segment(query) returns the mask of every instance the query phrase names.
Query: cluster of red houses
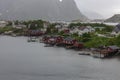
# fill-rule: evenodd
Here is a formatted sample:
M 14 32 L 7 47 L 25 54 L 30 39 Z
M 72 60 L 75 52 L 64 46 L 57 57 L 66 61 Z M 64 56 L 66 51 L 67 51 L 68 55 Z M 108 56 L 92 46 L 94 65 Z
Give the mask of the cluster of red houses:
M 65 46 L 67 48 L 75 48 L 82 49 L 84 45 L 82 45 L 84 44 L 77 41 L 77 40 L 70 37 L 65 38 L 61 36 L 44 36 L 43 38 L 43 42 L 47 44 L 59 46 Z

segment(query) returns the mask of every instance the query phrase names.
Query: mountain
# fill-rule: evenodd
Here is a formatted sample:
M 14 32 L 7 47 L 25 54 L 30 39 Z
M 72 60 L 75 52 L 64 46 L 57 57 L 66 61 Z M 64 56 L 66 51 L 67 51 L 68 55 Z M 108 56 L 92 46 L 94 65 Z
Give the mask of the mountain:
M 100 14 L 99 13 L 88 10 L 86 11 L 82 11 L 83 14 L 90 19 L 94 20 L 95 19 L 104 19 L 104 17 Z
M 115 15 L 106 20 L 105 22 L 111 22 L 120 23 L 120 14 L 115 14 Z
M 91 22 L 100 22 L 102 23 L 106 20 L 102 19 L 93 19 L 95 20 L 91 20 Z
M 17 20 L 15 19 L 24 20 L 37 19 L 41 19 L 49 21 L 68 21 L 75 20 L 79 19 L 83 21 L 86 21 L 87 19 L 79 10 L 74 0 L 0 0 L 0 14 L 3 14 L 0 17 L 2 19 L 6 19 Z

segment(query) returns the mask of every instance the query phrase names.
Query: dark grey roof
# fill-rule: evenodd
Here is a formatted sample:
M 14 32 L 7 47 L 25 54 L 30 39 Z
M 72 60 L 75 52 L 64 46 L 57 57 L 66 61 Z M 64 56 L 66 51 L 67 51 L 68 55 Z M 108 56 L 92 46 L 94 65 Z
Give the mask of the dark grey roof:
M 114 30 L 116 32 L 120 32 L 120 24 L 118 24 Z
M 68 37 L 63 40 L 70 41 L 75 40 L 73 38 L 69 37 Z
M 116 27 L 120 27 L 120 22 L 117 26 L 116 24 Z
M 110 48 L 114 50 L 119 49 L 120 49 L 118 46 L 107 46 Z

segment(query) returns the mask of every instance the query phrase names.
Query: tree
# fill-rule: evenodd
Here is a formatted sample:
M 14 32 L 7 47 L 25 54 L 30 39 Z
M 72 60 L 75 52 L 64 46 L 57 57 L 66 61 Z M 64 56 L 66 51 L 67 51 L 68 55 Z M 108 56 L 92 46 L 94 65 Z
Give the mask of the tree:
M 116 45 L 120 46 L 120 35 L 116 37 L 115 40 Z
M 51 34 L 52 32 L 50 27 L 48 27 L 46 32 L 48 33 L 46 34 Z
M 12 26 L 12 22 L 10 21 L 7 22 L 9 23 L 5 26 Z
M 85 46 L 90 48 L 103 46 L 108 45 L 108 40 L 110 39 L 107 38 L 95 36 L 93 36 L 91 40 L 87 42 L 85 42 Z
M 43 28 L 44 22 L 45 21 L 39 20 L 31 20 L 29 21 L 25 21 L 22 23 L 28 27 L 28 28 L 33 29 L 39 29 Z
M 84 33 L 82 36 L 82 42 L 89 42 L 87 41 L 91 40 L 91 34 L 89 33 Z

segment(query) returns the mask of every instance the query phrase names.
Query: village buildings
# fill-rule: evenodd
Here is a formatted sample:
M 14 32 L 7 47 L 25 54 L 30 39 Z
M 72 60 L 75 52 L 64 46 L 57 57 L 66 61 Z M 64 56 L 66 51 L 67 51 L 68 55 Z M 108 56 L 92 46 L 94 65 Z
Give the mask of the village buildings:
M 95 29 L 90 26 L 82 26 L 80 27 L 78 26 L 76 27 L 70 31 L 71 34 L 75 33 L 79 33 L 77 34 L 81 35 L 85 33 L 88 33 L 95 32 Z
M 16 25 L 14 21 L 12 21 L 12 27 L 18 29 L 22 29 L 28 27 L 26 25 L 22 24 L 20 24 L 20 23 Z
M 2 27 L 2 28 L 6 26 L 7 24 L 7 22 L 5 21 L 0 21 L 0 27 Z

